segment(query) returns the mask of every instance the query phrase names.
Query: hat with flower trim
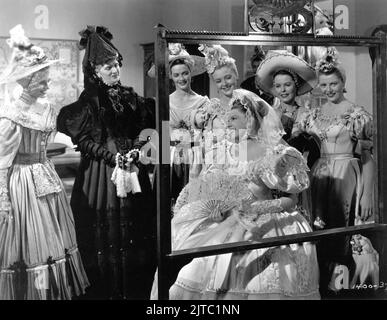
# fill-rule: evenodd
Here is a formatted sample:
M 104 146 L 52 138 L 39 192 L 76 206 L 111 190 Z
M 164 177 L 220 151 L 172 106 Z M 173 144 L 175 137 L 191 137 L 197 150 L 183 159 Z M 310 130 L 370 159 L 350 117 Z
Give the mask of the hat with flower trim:
M 173 62 L 179 59 L 184 61 L 189 68 L 191 72 L 191 76 L 195 76 L 203 73 L 206 71 L 205 62 L 205 58 L 202 56 L 192 55 L 188 53 L 182 44 L 178 43 L 169 43 L 168 47 L 168 51 L 169 55 L 168 58 L 169 66 L 171 66 Z M 155 65 L 153 64 L 147 73 L 150 78 L 155 78 Z
M 6 40 L 7 43 L 13 50 L 10 62 L 0 76 L 0 84 L 5 84 L 18 81 L 19 80 L 27 77 L 40 70 L 60 61 L 61 60 L 50 60 L 46 55 L 43 49 L 32 44 L 29 39 L 25 36 L 25 32 L 21 24 L 19 24 L 10 30 L 10 38 Z

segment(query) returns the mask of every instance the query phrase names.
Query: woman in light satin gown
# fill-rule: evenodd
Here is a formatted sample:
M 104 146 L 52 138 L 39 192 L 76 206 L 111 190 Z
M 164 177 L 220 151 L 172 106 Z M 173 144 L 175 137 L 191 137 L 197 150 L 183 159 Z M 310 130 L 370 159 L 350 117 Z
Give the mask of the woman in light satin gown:
M 301 214 L 294 209 L 295 195 L 309 186 L 306 162 L 298 151 L 282 142 L 283 129 L 273 109 L 252 93 L 248 93 L 232 101 L 232 110 L 239 109 L 239 118 L 246 117 L 246 134 L 238 144 L 228 144 L 223 153 L 228 158 L 218 163 L 206 163 L 199 176 L 191 181 L 182 191 L 176 204 L 172 225 L 172 250 L 190 249 L 205 246 L 310 232 L 311 228 Z M 175 282 L 170 289 L 170 299 L 319 299 L 318 281 L 319 275 L 315 247 L 311 242 L 284 246 L 196 258 L 182 268 Z M 273 198 L 272 190 L 280 190 L 289 194 L 280 198 Z M 155 280 L 151 298 L 157 298 L 157 282 Z M 209 148 L 208 153 L 215 152 Z M 214 158 L 210 154 L 208 159 Z
M 303 132 L 314 134 L 320 139 L 321 147 L 321 156 L 316 162 L 311 170 L 311 187 L 313 223 L 315 228 L 322 229 L 351 226 L 372 220 L 374 162 L 372 156 L 372 115 L 361 106 L 355 104 L 345 98 L 345 92 L 346 74 L 338 59 L 338 52 L 332 48 L 316 64 L 319 86 L 327 98 L 327 102 L 321 106 L 307 110 L 299 116 L 293 129 L 293 135 L 295 136 Z M 350 270 L 354 269 L 353 255 L 349 236 L 344 237 L 336 237 L 321 241 L 318 246 L 318 251 L 321 274 L 321 288 L 324 292 L 337 291 L 341 288 L 335 284 L 335 269 L 343 265 Z M 370 260 L 370 264 L 378 265 Z
M 195 159 L 199 159 L 200 155 L 198 154 L 200 141 L 194 138 L 195 129 L 192 125 L 191 117 L 198 110 L 205 110 L 210 101 L 208 97 L 200 95 L 193 91 L 191 87 L 191 81 L 192 77 L 205 72 L 204 63 L 204 57 L 193 55 L 189 55 L 181 44 L 169 44 L 169 67 L 170 77 L 174 83 L 175 91 L 169 96 L 170 118 L 170 135 L 171 173 L 172 200 L 175 202 L 180 192 L 189 181 L 190 169 Z
M 63 185 L 46 153 L 47 144 L 56 127 L 56 112 L 45 96 L 49 81 L 49 67 L 54 61 L 48 59 L 41 48 L 29 44 L 29 40 L 24 35 L 24 31 L 20 25 L 11 30 L 16 37 L 11 37 L 10 42 L 14 49 L 14 59 L 0 78 L 0 83 L 8 83 L 16 81 L 23 89 L 21 96 L 14 102 L 7 101 L 0 108 L 0 269 L 0 299 L 13 300 L 56 300 L 71 299 L 73 296 L 83 294 L 89 284 L 78 249 L 72 212 Z

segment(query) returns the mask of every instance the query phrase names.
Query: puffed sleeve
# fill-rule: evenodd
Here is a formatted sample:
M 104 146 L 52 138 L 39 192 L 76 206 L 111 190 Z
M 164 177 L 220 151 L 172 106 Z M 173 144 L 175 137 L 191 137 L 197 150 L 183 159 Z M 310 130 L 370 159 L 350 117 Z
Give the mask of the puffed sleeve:
M 259 161 L 250 163 L 248 168 L 250 177 L 259 177 L 268 188 L 277 190 L 288 193 L 295 194 L 307 189 L 309 186 L 308 168 L 305 160 L 299 151 L 292 147 L 284 145 L 279 145 L 270 149 L 269 149 L 264 157 Z
M 373 124 L 372 115 L 363 108 L 364 107 L 357 106 L 350 116 L 347 125 L 348 128 L 352 134 L 352 137 L 358 141 L 361 149 L 371 150 L 373 145 L 372 141 L 373 131 Z
M 0 129 L 1 127 L 0 136 L 0 211 L 11 211 L 11 206 L 8 191 L 8 171 L 10 166 L 11 166 L 17 152 L 21 139 L 21 127 L 15 123 L 5 118 L 0 118 Z
M 208 118 L 206 126 L 209 129 L 215 129 L 219 127 L 215 124 L 215 120 L 219 117 L 219 115 L 223 109 L 218 98 L 213 98 L 208 101 L 205 105 L 206 106 L 207 118 Z
M 188 117 L 188 121 L 191 128 L 195 130 L 196 129 L 202 129 L 202 127 L 206 124 L 201 123 L 200 125 L 196 122 L 196 118 L 195 120 L 197 114 L 200 113 L 208 116 L 205 118 L 208 118 L 209 112 L 211 108 L 211 103 L 210 99 L 206 96 L 202 96 L 201 98 L 191 112 Z
M 69 136 L 74 144 L 77 145 L 77 150 L 83 154 L 96 159 L 102 159 L 109 165 L 113 167 L 115 166 L 115 154 L 107 150 L 101 145 L 93 140 L 92 135 L 93 130 L 99 130 L 93 125 L 94 123 L 91 112 L 86 102 L 84 102 L 81 97 L 80 100 L 61 109 L 61 110 L 57 118 L 57 130 Z
M 86 105 L 82 104 L 81 100 L 79 100 L 74 103 L 69 105 L 62 108 L 59 113 L 57 119 L 57 130 L 69 136 L 74 144 L 78 144 L 83 138 L 89 134 L 90 128 L 89 124 L 91 119 Z

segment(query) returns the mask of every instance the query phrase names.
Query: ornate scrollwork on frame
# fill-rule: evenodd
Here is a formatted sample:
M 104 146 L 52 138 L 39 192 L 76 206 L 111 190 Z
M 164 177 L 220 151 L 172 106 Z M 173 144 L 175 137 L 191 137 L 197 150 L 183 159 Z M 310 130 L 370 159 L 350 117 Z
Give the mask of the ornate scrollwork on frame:
M 313 14 L 310 9 L 312 0 L 252 0 L 252 3 L 249 9 L 248 16 L 248 20 L 251 30 L 255 32 L 272 33 L 307 33 L 313 26 Z

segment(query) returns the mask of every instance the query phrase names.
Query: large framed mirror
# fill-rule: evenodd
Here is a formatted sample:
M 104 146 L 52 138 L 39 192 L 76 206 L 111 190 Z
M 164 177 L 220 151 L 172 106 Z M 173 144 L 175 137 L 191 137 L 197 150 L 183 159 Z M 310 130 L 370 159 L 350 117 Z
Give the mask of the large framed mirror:
M 384 248 L 386 212 L 383 205 L 386 198 L 384 163 L 387 159 L 385 117 L 382 109 L 386 101 L 385 92 L 386 79 L 385 70 L 386 39 L 383 33 L 368 38 L 303 35 L 283 35 L 255 34 L 246 36 L 223 33 L 171 31 L 159 27 L 155 45 L 157 86 L 156 90 L 159 155 L 157 184 L 158 198 L 158 277 L 159 299 L 167 299 L 171 280 L 170 270 L 174 266 L 177 270 L 173 280 L 182 269 L 198 268 L 197 262 L 204 257 L 212 257 L 214 265 L 208 270 L 199 262 L 203 272 L 212 272 L 218 258 L 227 263 L 235 263 L 234 257 L 251 258 L 253 262 L 265 257 L 257 257 L 271 248 L 282 257 L 286 256 L 286 250 L 279 254 L 276 249 L 310 245 L 317 258 L 308 268 L 308 272 L 325 268 L 321 262 L 334 245 L 341 242 L 356 265 L 357 240 L 367 239 L 381 261 L 385 261 Z M 227 106 L 229 112 L 237 102 L 252 110 L 250 104 L 265 110 L 258 121 L 262 127 L 273 108 L 284 130 L 287 124 L 276 108 L 283 105 L 290 92 L 277 90 L 275 67 L 279 63 L 292 79 L 291 69 L 300 66 L 298 77 L 293 78 L 297 92 L 295 102 L 308 117 L 300 117 L 302 124 L 309 126 L 325 123 L 324 130 L 314 131 L 319 153 L 313 164 L 308 162 L 309 150 L 300 149 L 288 140 L 273 153 L 260 149 L 265 160 L 249 159 L 260 173 L 254 176 L 256 185 L 252 186 L 253 178 L 239 189 L 236 185 L 240 180 L 222 180 L 227 169 L 223 166 L 221 171 L 196 185 L 188 179 L 177 199 L 171 201 L 172 174 L 170 134 L 171 106 L 169 81 L 172 76 L 168 55 L 169 44 L 196 46 L 206 55 L 204 48 L 222 47 L 234 61 L 237 71 L 236 84 L 232 91 L 237 92 L 246 80 L 252 77 L 256 86 L 250 89 L 267 102 L 270 108 L 264 107 L 244 91 Z M 299 160 L 285 168 L 294 168 L 285 174 L 292 182 L 297 184 L 297 175 L 303 163 L 309 185 L 296 192 L 277 186 L 278 176 L 268 169 L 273 167 L 277 155 L 286 149 Z M 336 262 L 326 279 L 318 278 L 319 285 L 334 285 L 338 289 L 349 289 L 363 280 L 355 279 L 356 270 L 348 270 L 345 263 Z M 221 104 L 223 95 L 229 88 L 224 74 L 215 76 L 209 71 L 210 90 L 207 99 Z M 310 213 L 297 206 L 285 209 L 282 203 L 273 209 L 273 201 L 288 197 L 300 199 L 303 192 L 309 190 Z M 216 193 L 221 203 L 235 197 L 236 206 L 223 212 L 219 212 L 219 202 L 195 200 L 189 203 L 189 190 L 208 200 Z M 322 57 L 329 64 L 327 52 L 334 52 L 340 60 L 340 72 L 323 74 L 320 69 Z M 386 278 L 386 271 L 379 262 L 377 271 L 366 280 L 373 285 Z M 321 113 L 327 105 L 335 105 L 338 91 L 345 104 L 337 104 L 342 110 L 329 115 Z M 304 66 L 316 76 L 310 83 L 301 67 Z M 277 55 L 286 58 L 289 68 L 279 57 L 275 63 L 270 60 Z M 335 209 L 343 215 L 337 222 L 332 214 Z M 256 67 L 251 56 L 259 56 L 263 58 Z M 309 84 L 311 90 L 301 90 L 302 83 L 299 79 Z M 254 219 L 250 215 L 253 202 L 257 202 Z M 244 199 L 249 192 L 255 197 L 253 201 Z M 365 181 L 366 170 L 373 179 Z M 368 191 L 368 199 L 360 197 Z M 263 74 L 261 80 L 257 80 L 259 72 Z M 252 259 L 251 252 L 259 254 Z M 361 216 L 361 223 L 354 222 Z M 370 51 L 375 58 L 372 63 Z M 316 223 L 319 217 L 323 224 Z M 364 165 L 371 161 L 373 166 Z

